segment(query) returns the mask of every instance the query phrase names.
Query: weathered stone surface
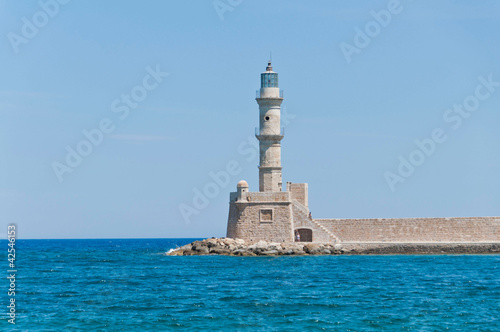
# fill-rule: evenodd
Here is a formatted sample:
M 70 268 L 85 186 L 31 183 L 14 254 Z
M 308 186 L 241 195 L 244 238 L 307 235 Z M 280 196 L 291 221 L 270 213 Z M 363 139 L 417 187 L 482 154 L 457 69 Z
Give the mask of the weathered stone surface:
M 235 239 L 235 243 L 238 245 L 243 245 L 245 244 L 245 240 L 241 239 Z
M 278 250 L 265 250 L 267 251 L 263 251 L 259 254 L 264 255 L 278 255 Z
M 233 255 L 242 256 L 255 256 L 256 254 L 248 250 L 243 249 L 239 249 L 237 250 L 236 250 L 232 253 Z
M 172 251 L 167 253 L 167 255 L 174 256 L 182 256 L 184 251 L 185 250 L 177 249 L 179 250 Z
M 207 245 L 209 248 L 214 247 L 216 247 L 218 244 L 218 239 L 212 239 L 214 238 L 205 240 Z
M 320 244 L 312 243 L 308 243 L 303 246 L 303 250 L 307 253 L 315 252 L 319 251 L 322 247 L 322 245 Z
M 454 243 L 463 242 L 464 244 L 473 243 L 488 243 L 500 242 L 500 217 L 458 217 L 454 218 L 420 218 L 354 219 L 315 219 L 313 221 L 331 233 L 336 235 L 341 242 L 362 242 L 411 243 L 434 243 L 439 242 L 448 243 L 452 242 Z
M 201 254 L 208 254 L 209 252 L 209 248 L 207 247 L 195 247 L 197 248 L 193 251 L 195 251 Z
M 500 217 L 405 218 L 351 219 L 313 219 L 307 206 L 307 184 L 288 184 L 286 192 L 246 192 L 243 200 L 235 200 L 235 193 L 230 194 L 230 208 L 226 235 L 254 242 L 261 240 L 272 242 L 288 243 L 294 241 L 295 231 L 304 230 L 311 231 L 313 243 L 375 243 L 396 243 L 453 242 L 471 243 L 500 242 Z M 272 211 L 270 220 L 261 219 L 262 211 Z
M 212 248 L 211 250 L 210 248 L 210 253 L 212 253 L 222 255 L 227 255 L 231 253 L 232 252 L 228 249 L 218 248 Z
M 256 248 L 263 249 L 267 248 L 268 244 L 266 241 L 260 240 L 262 241 L 260 241 L 255 244 Z

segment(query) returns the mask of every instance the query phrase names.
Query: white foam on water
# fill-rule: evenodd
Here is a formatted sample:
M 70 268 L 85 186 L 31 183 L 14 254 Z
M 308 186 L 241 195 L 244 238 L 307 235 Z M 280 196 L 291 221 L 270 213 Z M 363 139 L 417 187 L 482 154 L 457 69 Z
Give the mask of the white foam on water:
M 169 254 L 180 249 L 179 247 L 177 248 L 170 249 L 169 252 L 168 250 L 166 254 Z

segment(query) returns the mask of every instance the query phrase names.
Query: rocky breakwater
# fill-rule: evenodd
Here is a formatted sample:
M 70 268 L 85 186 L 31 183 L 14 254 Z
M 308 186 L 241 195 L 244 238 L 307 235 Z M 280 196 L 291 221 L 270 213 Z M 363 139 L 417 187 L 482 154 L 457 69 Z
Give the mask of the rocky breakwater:
M 334 244 L 324 243 L 276 243 L 263 241 L 255 242 L 246 242 L 242 239 L 220 238 L 213 238 L 191 243 L 168 252 L 167 255 L 174 256 L 209 255 L 247 256 L 310 255 L 396 255 L 400 254 L 425 255 L 448 254 L 500 254 L 500 242 L 486 243 L 341 243 Z
M 296 243 L 277 243 L 262 241 L 251 243 L 246 243 L 243 239 L 220 238 L 213 238 L 194 242 L 172 250 L 167 253 L 167 255 L 174 256 L 203 255 L 217 255 L 240 256 L 267 256 L 290 255 L 322 255 L 341 254 L 342 252 L 338 245 L 330 244 Z

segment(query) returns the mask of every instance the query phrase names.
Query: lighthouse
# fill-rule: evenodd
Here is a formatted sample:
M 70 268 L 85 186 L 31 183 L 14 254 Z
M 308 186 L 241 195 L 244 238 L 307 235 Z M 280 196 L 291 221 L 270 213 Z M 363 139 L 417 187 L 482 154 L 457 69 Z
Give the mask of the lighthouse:
M 439 244 L 444 242 L 455 243 L 500 243 L 500 217 L 432 218 L 372 219 L 313 219 L 309 209 L 308 184 L 286 181 L 286 188 L 282 187 L 281 144 L 284 134 L 280 126 L 280 108 L 284 98 L 278 86 L 278 73 L 274 72 L 270 60 L 265 71 L 260 74 L 261 81 L 256 100 L 259 106 L 259 125 L 255 133 L 260 145 L 259 191 L 252 191 L 251 183 L 242 180 L 237 183 L 235 192 L 229 193 L 229 210 L 226 237 L 245 240 L 249 243 L 257 243 L 261 240 L 269 242 L 277 249 L 257 252 L 258 255 L 294 254 L 294 249 L 285 243 L 293 242 L 339 243 L 343 242 L 363 246 L 372 243 L 412 244 L 429 243 Z M 241 249 L 232 252 L 239 255 L 255 255 L 255 252 Z M 373 247 L 375 251 L 392 252 L 388 247 Z M 420 249 L 408 247 L 408 250 L 421 253 Z M 471 229 L 474 233 L 471 239 Z
M 259 106 L 259 127 L 256 131 L 256 137 L 259 141 L 260 154 L 259 177 L 259 192 L 277 192 L 282 191 L 281 141 L 284 138 L 283 131 L 280 126 L 280 109 L 283 99 L 283 95 L 278 86 L 278 73 L 273 71 L 271 61 L 269 61 L 265 72 L 261 73 L 261 83 L 260 90 L 258 90 L 256 100 Z
M 281 144 L 284 134 L 280 125 L 281 105 L 283 101 L 283 95 L 278 86 L 278 73 L 274 72 L 270 60 L 265 71 L 260 74 L 260 88 L 257 92 L 256 100 L 259 106 L 259 125 L 255 133 L 259 142 L 260 152 L 259 175 L 259 191 L 251 191 L 248 182 L 242 180 L 237 183 L 236 191 L 230 193 L 229 202 L 229 211 L 227 229 L 227 237 L 255 241 L 264 240 L 272 242 L 293 242 L 296 233 L 300 234 L 301 241 L 312 241 L 313 237 L 312 232 L 315 231 L 314 239 L 320 241 L 328 241 L 328 235 L 317 228 L 312 219 L 308 216 L 309 212 L 308 203 L 308 184 L 286 182 L 286 191 L 283 187 L 281 159 Z

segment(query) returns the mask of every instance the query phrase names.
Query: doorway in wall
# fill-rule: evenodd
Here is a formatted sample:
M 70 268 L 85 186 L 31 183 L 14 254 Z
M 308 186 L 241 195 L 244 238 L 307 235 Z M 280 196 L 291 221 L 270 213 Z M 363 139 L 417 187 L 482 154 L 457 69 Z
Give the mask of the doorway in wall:
M 300 242 L 312 242 L 312 230 L 310 229 L 305 229 L 301 228 L 303 229 L 297 229 L 298 232 L 300 236 Z

